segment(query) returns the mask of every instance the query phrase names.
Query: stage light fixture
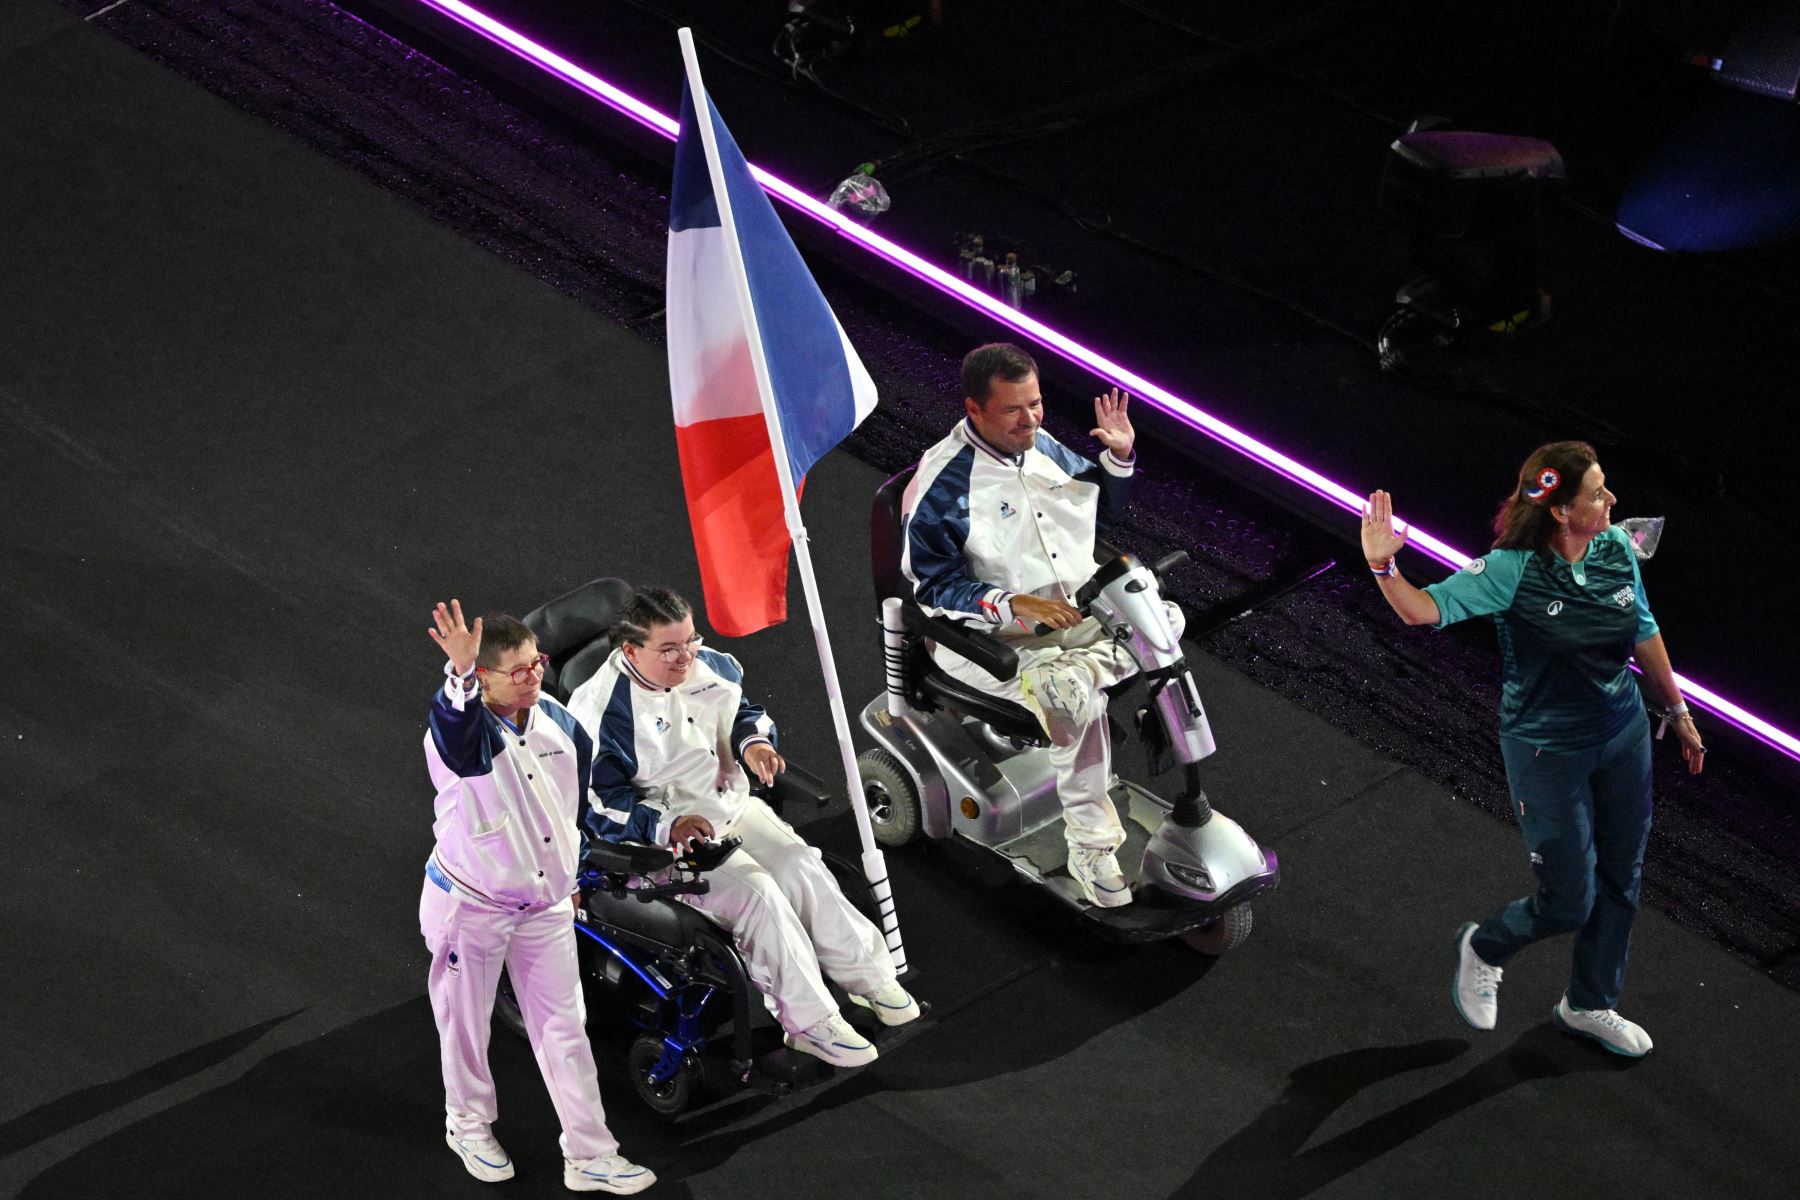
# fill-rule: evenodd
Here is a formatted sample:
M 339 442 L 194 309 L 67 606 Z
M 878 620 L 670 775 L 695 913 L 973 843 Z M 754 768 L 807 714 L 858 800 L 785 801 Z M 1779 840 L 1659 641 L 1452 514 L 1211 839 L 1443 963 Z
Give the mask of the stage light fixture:
M 1539 213 L 1544 186 L 1565 178 L 1564 163 L 1554 146 L 1537 138 L 1435 128 L 1422 121 L 1392 143 L 1382 186 L 1383 205 L 1407 221 L 1412 259 L 1420 274 L 1395 296 L 1400 307 L 1381 332 L 1380 345 L 1384 367 L 1425 367 L 1406 358 L 1422 338 L 1457 344 L 1465 350 L 1485 336 L 1508 334 L 1549 317 L 1549 300 L 1539 285 Z

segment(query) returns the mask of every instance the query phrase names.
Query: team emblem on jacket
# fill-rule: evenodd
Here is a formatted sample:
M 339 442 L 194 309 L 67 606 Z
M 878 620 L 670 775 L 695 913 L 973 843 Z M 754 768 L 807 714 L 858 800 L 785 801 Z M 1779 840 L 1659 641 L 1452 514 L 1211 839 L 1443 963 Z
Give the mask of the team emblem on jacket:
M 666 733 L 671 727 L 670 723 L 663 717 L 659 715 L 654 719 L 655 728 L 658 733 Z
M 1010 518 L 1017 515 L 1017 511 L 1008 501 L 1002 500 L 1000 504 L 999 512 L 1002 519 Z
M 1563 601 L 1559 600 L 1555 600 L 1548 605 L 1546 610 L 1547 614 L 1553 617 L 1559 615 L 1563 608 Z
M 449 974 L 454 975 L 460 975 L 459 957 L 455 950 L 450 950 L 447 956 L 447 969 Z
M 1611 596 L 1612 601 L 1622 608 L 1631 606 L 1635 601 L 1635 588 L 1631 585 L 1625 585 Z

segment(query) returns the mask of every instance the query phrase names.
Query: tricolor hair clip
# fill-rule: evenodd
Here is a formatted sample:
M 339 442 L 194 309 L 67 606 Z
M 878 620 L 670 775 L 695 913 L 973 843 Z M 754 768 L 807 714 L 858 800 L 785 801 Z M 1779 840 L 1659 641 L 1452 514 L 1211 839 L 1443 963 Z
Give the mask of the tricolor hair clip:
M 1551 468 L 1543 468 L 1536 477 L 1535 481 L 1527 486 L 1525 493 L 1526 498 L 1535 501 L 1541 500 L 1558 487 L 1561 481 L 1558 472 Z

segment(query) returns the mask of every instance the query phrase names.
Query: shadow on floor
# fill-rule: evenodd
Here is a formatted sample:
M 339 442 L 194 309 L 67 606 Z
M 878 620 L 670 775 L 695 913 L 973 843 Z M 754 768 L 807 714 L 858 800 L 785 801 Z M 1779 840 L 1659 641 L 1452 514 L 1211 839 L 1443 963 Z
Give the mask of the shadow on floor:
M 1407 1045 L 1364 1048 L 1324 1058 L 1295 1069 L 1280 1097 L 1252 1122 L 1209 1154 L 1192 1176 L 1170 1194 L 1169 1200 L 1193 1200 L 1226 1194 L 1256 1195 L 1264 1200 L 1292 1200 L 1309 1195 L 1438 1125 L 1520 1084 L 1584 1072 L 1628 1070 L 1637 1061 L 1616 1057 L 1557 1033 L 1547 1023 L 1526 1031 L 1510 1048 L 1474 1066 L 1455 1079 L 1309 1149 L 1302 1148 L 1333 1113 L 1363 1089 L 1404 1073 L 1444 1065 L 1469 1049 L 1467 1040 L 1441 1039 Z

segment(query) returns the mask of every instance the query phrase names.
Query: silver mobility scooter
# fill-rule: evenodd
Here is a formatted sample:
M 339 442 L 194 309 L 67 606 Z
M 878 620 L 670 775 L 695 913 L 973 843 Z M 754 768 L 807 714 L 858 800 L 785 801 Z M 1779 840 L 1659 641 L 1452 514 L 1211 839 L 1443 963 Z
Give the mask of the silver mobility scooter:
M 1183 766 L 1183 790 L 1170 802 L 1129 781 L 1114 779 L 1112 797 L 1128 836 L 1117 857 L 1133 885 L 1134 903 L 1105 909 L 1088 904 L 1066 869 L 1067 849 L 1047 739 L 1036 717 L 1025 707 L 969 686 L 941 670 L 930 657 L 929 642 L 943 644 L 1005 681 L 1017 675 L 1015 650 L 972 626 L 923 613 L 901 568 L 902 498 L 914 470 L 909 467 L 878 489 L 872 511 L 872 558 L 884 640 L 886 690 L 863 709 L 861 723 L 879 747 L 859 756 L 860 771 L 877 839 L 892 847 L 920 838 L 963 840 L 991 852 L 1094 923 L 1103 935 L 1130 943 L 1180 936 L 1203 953 L 1218 954 L 1242 944 L 1252 929 L 1252 898 L 1277 886 L 1278 860 L 1229 818 L 1211 808 L 1199 785 L 1199 762 L 1216 749 L 1209 724 L 1160 600 L 1157 572 L 1125 554 L 1106 561 L 1077 597 L 1079 609 L 1099 620 L 1122 652 L 1133 655 L 1148 693 L 1138 724 L 1146 743 Z M 1185 558 L 1183 554 L 1157 565 L 1165 571 Z

